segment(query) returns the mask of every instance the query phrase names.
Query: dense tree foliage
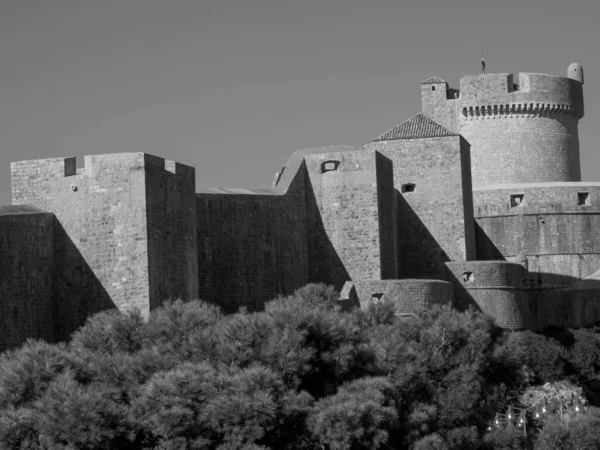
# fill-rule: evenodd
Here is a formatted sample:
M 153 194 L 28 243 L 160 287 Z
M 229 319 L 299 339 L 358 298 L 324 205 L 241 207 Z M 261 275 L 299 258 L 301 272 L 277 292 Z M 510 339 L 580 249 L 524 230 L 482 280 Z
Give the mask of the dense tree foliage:
M 173 301 L 156 310 L 146 320 L 136 311 L 125 314 L 113 310 L 96 314 L 65 343 L 55 344 L 29 340 L 20 348 L 0 354 L 0 448 L 13 449 L 332 449 L 464 449 L 529 448 L 534 449 L 600 448 L 600 416 L 594 408 L 566 420 L 556 417 L 529 427 L 528 435 L 514 427 L 488 428 L 491 421 L 527 386 L 565 378 L 582 386 L 593 403 L 598 397 L 600 374 L 600 334 L 595 330 L 549 330 L 545 333 L 501 332 L 491 319 L 475 311 L 461 312 L 437 305 L 408 318 L 396 316 L 392 304 L 382 302 L 366 310 L 340 311 L 334 289 L 321 285 L 309 285 L 288 296 L 269 301 L 263 312 L 223 315 L 217 307 L 199 301 L 189 302 Z

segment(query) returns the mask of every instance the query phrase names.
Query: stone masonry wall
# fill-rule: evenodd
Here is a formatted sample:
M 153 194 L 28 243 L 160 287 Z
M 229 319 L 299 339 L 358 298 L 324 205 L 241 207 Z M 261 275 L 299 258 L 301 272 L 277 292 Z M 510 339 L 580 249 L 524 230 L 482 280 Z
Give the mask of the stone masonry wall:
M 198 271 L 195 182 L 195 168 L 150 155 L 145 155 L 146 208 L 148 233 L 148 251 L 151 309 L 158 307 L 166 299 L 180 298 L 187 300 L 198 298 Z
M 578 119 L 569 115 L 557 114 L 540 115 L 526 113 L 520 114 L 515 114 L 480 117 L 468 117 L 463 120 L 460 129 L 463 136 L 471 144 L 473 184 L 477 186 L 507 183 L 518 183 L 554 181 L 577 181 L 581 180 L 579 159 Z
M 535 319 L 535 324 L 534 329 L 541 329 L 546 326 L 561 326 L 571 328 L 577 328 L 591 325 L 600 320 L 600 289 L 563 289 L 549 290 L 544 289 L 529 291 L 528 295 L 529 297 L 528 301 L 529 307 Z
M 522 280 L 526 275 L 526 271 L 521 265 L 500 261 L 471 261 L 465 262 L 447 263 L 449 278 L 454 285 L 455 305 L 457 309 L 464 310 L 471 306 L 491 316 L 500 327 L 511 329 L 522 329 L 533 328 L 534 322 L 527 301 L 527 294 L 523 292 Z
M 70 333 L 80 326 L 91 313 L 113 307 L 124 309 L 137 307 L 147 314 L 149 310 L 148 247 L 147 242 L 144 153 L 122 153 L 118 154 L 85 156 L 85 169 L 75 170 L 75 158 L 59 158 L 11 163 L 13 204 L 31 204 L 54 213 L 57 219 L 55 230 L 55 290 L 57 309 L 55 334 L 57 339 L 67 339 Z
M 346 281 L 361 279 L 378 279 L 395 276 L 393 236 L 390 230 L 394 229 L 393 181 L 390 161 L 372 150 L 332 152 L 305 155 L 309 184 L 307 188 L 307 205 L 309 229 L 310 275 L 311 281 L 328 283 L 341 287 Z M 382 241 L 386 248 L 382 252 Z
M 9 206 L 0 206 L 0 330 L 0 352 L 21 344 L 28 338 L 43 339 L 49 341 L 54 341 L 53 316 L 54 239 L 54 215 L 33 207 Z
M 445 278 L 445 269 L 444 262 L 452 260 L 459 261 L 475 259 L 475 245 L 471 217 L 472 206 L 470 192 L 469 151 L 468 143 L 459 136 L 381 141 L 369 143 L 365 147 L 379 151 L 393 162 L 394 172 L 394 185 L 398 193 L 398 252 L 400 260 L 400 278 Z M 414 191 L 401 194 L 402 186 L 409 183 L 415 184 Z
M 514 260 L 520 255 L 526 256 L 534 287 L 555 287 L 576 286 L 581 278 L 585 278 L 600 269 L 600 183 L 553 183 L 549 184 L 530 184 L 493 187 L 474 190 L 477 231 L 477 259 L 501 259 Z M 521 196 L 520 204 L 514 204 L 514 196 Z
M 199 288 L 199 298 L 220 305 L 226 312 L 236 312 L 240 306 L 246 306 L 251 310 L 261 309 L 264 303 L 280 294 L 288 294 L 309 282 L 305 193 L 305 167 L 302 163 L 294 175 L 286 192 L 282 193 L 267 189 L 262 192 L 223 190 L 219 193 L 201 193 L 196 195 Z
M 453 292 L 452 285 L 447 282 L 439 280 L 407 279 L 401 280 L 359 280 L 353 282 L 361 308 L 368 308 L 372 303 L 380 301 L 384 298 L 394 303 L 396 307 L 396 312 L 403 314 L 408 314 L 413 313 L 422 308 L 426 308 L 436 304 L 453 304 Z

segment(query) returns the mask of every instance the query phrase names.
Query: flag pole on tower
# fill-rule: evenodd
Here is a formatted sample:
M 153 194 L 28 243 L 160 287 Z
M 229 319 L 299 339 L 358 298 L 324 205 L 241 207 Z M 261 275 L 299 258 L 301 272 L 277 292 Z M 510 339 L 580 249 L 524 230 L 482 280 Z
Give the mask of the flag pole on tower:
M 486 64 L 484 58 L 483 51 L 482 54 L 481 64 L 482 68 L 482 74 L 485 74 L 486 72 Z

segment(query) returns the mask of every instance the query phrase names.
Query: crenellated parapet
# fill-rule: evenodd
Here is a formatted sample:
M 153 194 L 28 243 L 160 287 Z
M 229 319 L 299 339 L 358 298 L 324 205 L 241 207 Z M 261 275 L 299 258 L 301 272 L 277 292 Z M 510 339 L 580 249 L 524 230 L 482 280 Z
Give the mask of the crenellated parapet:
M 497 119 L 506 117 L 510 118 L 515 117 L 539 117 L 556 119 L 560 116 L 567 116 L 577 119 L 581 118 L 581 112 L 571 105 L 542 103 L 513 103 L 511 104 L 504 104 L 465 106 L 462 109 L 462 116 L 466 119 Z
M 537 105 L 544 106 L 550 108 L 554 107 L 572 111 L 579 118 L 584 116 L 582 83 L 575 79 L 535 73 L 519 73 L 517 81 L 510 73 L 468 75 L 461 78 L 460 83 L 459 109 L 464 110 L 477 109 L 497 108 L 509 106 L 509 112 L 513 105 L 521 105 L 521 109 L 535 109 Z
M 460 78 L 460 97 L 446 102 L 453 102 L 455 109 L 455 128 L 471 145 L 472 177 L 474 187 L 502 184 L 553 182 L 575 182 L 581 179 L 579 148 L 578 122 L 584 115 L 584 106 L 582 85 L 582 69 L 580 65 L 571 65 L 568 78 L 536 73 L 519 73 L 517 77 L 509 73 L 469 75 Z

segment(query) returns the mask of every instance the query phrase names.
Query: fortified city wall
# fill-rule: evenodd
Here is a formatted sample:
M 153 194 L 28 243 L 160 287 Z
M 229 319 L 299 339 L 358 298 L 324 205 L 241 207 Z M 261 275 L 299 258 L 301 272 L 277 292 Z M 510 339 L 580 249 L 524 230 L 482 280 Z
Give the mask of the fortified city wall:
M 28 337 L 65 341 L 92 313 L 110 308 L 138 308 L 146 315 L 168 298 L 199 298 L 219 305 L 227 312 L 261 309 L 266 301 L 312 282 L 325 282 L 341 291 L 343 307 L 367 306 L 383 299 L 392 300 L 398 314 L 407 315 L 436 303 L 449 303 L 462 310 L 470 306 L 488 313 L 502 328 L 535 330 L 548 325 L 579 327 L 600 321 L 600 183 L 580 183 L 578 121 L 584 114 L 581 65 L 573 63 L 564 78 L 532 73 L 467 75 L 460 80 L 460 89 L 451 89 L 445 81 L 433 76 L 421 84 L 423 111 L 364 145 L 327 147 L 294 152 L 269 189 L 208 189 L 195 193 L 195 168 L 139 152 L 86 156 L 84 167 L 77 170 L 75 157 L 16 162 L 11 165 L 13 205 L 0 207 L 0 318 L 6 331 L 0 338 L 0 350 L 17 345 Z

